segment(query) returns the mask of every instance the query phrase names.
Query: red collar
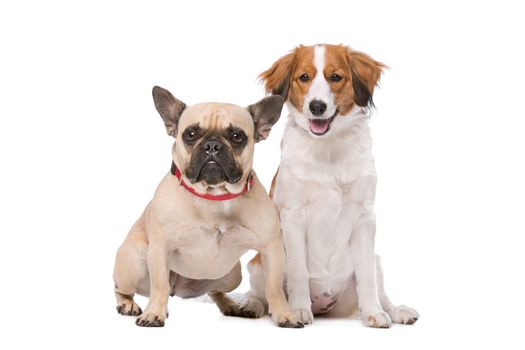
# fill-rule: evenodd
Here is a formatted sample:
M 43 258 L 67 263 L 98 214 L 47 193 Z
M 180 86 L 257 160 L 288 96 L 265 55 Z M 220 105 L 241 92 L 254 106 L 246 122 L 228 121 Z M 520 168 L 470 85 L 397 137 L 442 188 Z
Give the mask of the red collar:
M 184 182 L 182 178 L 182 174 L 173 161 L 172 162 L 171 169 L 171 173 L 177 178 L 182 186 L 191 193 L 197 196 L 208 200 L 221 201 L 228 200 L 236 198 L 249 191 L 253 185 L 253 178 L 252 174 L 250 174 L 246 183 L 241 192 L 236 194 L 230 193 L 220 194 L 222 195 L 202 194 L 197 192 L 191 187 Z

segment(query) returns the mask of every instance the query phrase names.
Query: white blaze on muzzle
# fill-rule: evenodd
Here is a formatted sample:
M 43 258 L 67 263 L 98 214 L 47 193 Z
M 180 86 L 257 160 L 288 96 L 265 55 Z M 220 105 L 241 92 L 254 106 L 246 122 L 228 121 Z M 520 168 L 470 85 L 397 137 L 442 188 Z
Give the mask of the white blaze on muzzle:
M 303 114 L 311 118 L 326 118 L 330 117 L 335 113 L 336 109 L 334 102 L 334 96 L 331 90 L 331 88 L 324 76 L 325 58 L 325 45 L 317 45 L 314 49 L 314 65 L 316 69 L 316 74 L 308 91 L 305 97 L 303 107 Z M 324 102 L 326 105 L 326 109 L 322 115 L 315 116 L 310 109 L 310 105 L 313 100 Z

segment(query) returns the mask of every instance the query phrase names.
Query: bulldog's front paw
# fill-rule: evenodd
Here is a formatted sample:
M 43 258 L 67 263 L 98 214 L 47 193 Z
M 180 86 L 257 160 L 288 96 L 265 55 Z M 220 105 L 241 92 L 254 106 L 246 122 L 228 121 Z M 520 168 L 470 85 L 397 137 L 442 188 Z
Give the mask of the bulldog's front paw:
M 300 321 L 297 318 L 293 313 L 289 312 L 283 312 L 285 313 L 277 314 L 272 314 L 271 316 L 273 320 L 279 327 L 288 328 L 303 328 L 304 324 Z
M 418 320 L 419 316 L 416 310 L 404 305 L 400 305 L 395 308 L 388 313 L 394 323 L 407 324 L 413 324 Z
M 137 316 L 141 315 L 142 311 L 140 307 L 132 300 L 126 300 L 121 303 L 121 304 L 117 305 L 116 309 L 119 314 L 124 315 L 133 316 Z
M 390 328 L 392 323 L 392 322 L 389 316 L 386 312 L 382 311 L 379 311 L 375 312 L 363 312 L 362 317 L 363 323 L 367 326 L 375 328 Z
M 148 306 L 142 315 L 137 318 L 136 323 L 138 326 L 147 327 L 163 327 L 165 323 L 165 319 L 168 317 L 167 310 L 161 310 L 164 308 L 158 308 L 161 309 L 157 311 L 153 311 L 151 307 Z

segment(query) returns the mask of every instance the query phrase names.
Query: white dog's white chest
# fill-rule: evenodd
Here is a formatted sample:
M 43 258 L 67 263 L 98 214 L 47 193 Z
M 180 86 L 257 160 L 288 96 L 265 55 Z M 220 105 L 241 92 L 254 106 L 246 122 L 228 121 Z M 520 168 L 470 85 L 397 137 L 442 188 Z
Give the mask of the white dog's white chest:
M 354 266 L 350 246 L 350 241 L 357 217 L 361 214 L 360 206 L 348 195 L 352 188 L 351 184 L 344 185 L 336 184 L 329 185 L 325 184 L 321 185 L 312 183 L 308 188 L 315 188 L 315 191 L 307 191 L 303 192 L 304 213 L 306 241 L 307 265 L 309 277 L 310 295 L 312 303 L 312 311 L 316 314 L 326 313 L 334 307 L 340 294 L 354 273 Z
M 312 296 L 332 296 L 340 290 L 354 270 L 350 247 L 350 241 L 354 219 L 351 205 L 345 202 L 342 195 L 329 194 L 322 202 L 323 208 L 315 204 L 307 206 L 306 211 L 307 224 L 306 231 L 307 252 L 308 260 L 307 260 Z
M 177 235 L 176 240 L 176 249 L 170 256 L 170 268 L 175 272 L 186 277 L 196 279 L 216 279 L 224 276 L 231 271 L 242 255 L 246 250 L 240 242 L 244 233 L 240 227 L 232 226 L 234 227 L 217 226 L 219 227 L 210 227 L 192 228 L 182 234 Z

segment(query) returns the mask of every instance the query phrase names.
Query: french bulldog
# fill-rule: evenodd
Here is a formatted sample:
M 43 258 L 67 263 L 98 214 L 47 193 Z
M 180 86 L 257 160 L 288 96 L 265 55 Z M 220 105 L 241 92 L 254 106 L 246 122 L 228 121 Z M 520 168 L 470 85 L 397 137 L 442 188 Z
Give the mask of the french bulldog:
M 195 297 L 207 293 L 224 315 L 250 317 L 255 317 L 252 310 L 244 308 L 226 294 L 236 288 L 241 283 L 241 267 L 239 259 L 249 248 L 259 252 L 265 280 L 265 294 L 272 319 L 280 327 L 301 328 L 302 324 L 289 308 L 282 288 L 285 265 L 285 254 L 277 211 L 252 168 L 255 143 L 265 139 L 280 116 L 284 98 L 278 96 L 267 97 L 245 108 L 225 103 L 204 103 L 188 106 L 157 85 L 153 90 L 154 103 L 165 125 L 168 134 L 177 139 L 172 149 L 172 168 L 162 180 L 142 215 L 135 223 L 117 252 L 114 273 L 115 292 L 118 314 L 137 316 L 136 325 L 148 327 L 163 327 L 168 314 L 168 296 Z M 143 312 L 133 299 L 136 293 L 149 297 L 149 303 Z

